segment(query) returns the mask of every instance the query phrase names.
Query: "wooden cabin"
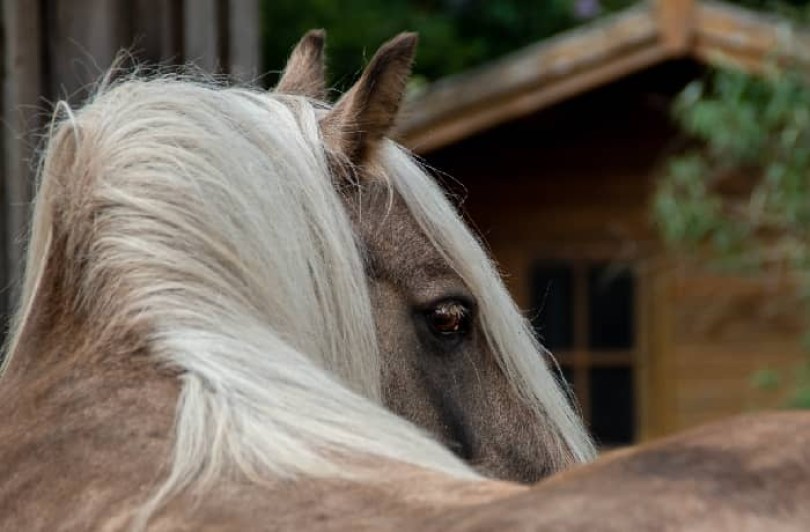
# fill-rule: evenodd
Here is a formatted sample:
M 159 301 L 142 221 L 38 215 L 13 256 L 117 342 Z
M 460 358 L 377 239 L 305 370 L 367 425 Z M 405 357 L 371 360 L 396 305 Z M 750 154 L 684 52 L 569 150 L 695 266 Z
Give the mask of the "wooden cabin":
M 407 103 L 398 137 L 436 169 L 452 177 L 445 184 L 465 198 L 465 210 L 493 252 L 519 305 L 529 312 L 543 341 L 554 353 L 597 439 L 605 446 L 620 445 L 664 435 L 706 421 L 744 411 L 782 405 L 786 391 L 765 391 L 752 385 L 752 375 L 763 369 L 783 370 L 788 377 L 807 356 L 801 345 L 804 323 L 798 299 L 789 286 L 760 279 L 714 274 L 670 257 L 652 224 L 650 203 L 657 173 L 683 139 L 669 117 L 671 100 L 685 85 L 705 74 L 707 66 L 718 63 L 761 72 L 774 50 L 807 51 L 810 39 L 777 19 L 722 3 L 668 0 L 646 3 L 520 51 L 493 64 L 438 82 Z

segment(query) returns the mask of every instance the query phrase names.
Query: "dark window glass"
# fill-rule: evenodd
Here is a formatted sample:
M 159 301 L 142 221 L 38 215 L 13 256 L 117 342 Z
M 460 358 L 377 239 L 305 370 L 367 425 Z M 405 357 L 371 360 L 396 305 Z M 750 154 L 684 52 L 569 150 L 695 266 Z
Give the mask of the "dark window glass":
M 633 273 L 627 268 L 618 269 L 611 265 L 596 265 L 589 268 L 588 275 L 589 332 L 588 343 L 589 348 L 597 350 L 630 349 L 634 348 L 635 280 Z
M 532 272 L 531 280 L 532 308 L 532 322 L 536 333 L 543 344 L 552 351 L 570 349 L 573 345 L 573 277 L 571 268 L 565 265 L 552 263 L 543 263 L 535 266 Z
M 590 400 L 591 430 L 599 445 L 621 445 L 633 443 L 635 428 L 634 395 L 633 373 L 630 367 L 605 367 L 590 369 Z

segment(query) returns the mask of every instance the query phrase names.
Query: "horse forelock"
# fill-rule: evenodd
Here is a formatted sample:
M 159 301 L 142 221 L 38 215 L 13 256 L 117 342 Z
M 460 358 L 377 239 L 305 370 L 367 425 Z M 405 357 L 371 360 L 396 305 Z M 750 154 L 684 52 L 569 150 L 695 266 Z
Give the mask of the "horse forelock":
M 337 456 L 352 454 L 381 456 L 468 477 L 476 476 L 447 450 L 381 406 L 379 357 L 369 296 L 355 234 L 330 176 L 315 109 L 305 98 L 221 88 L 175 79 L 127 80 L 102 91 L 85 107 L 55 126 L 43 157 L 22 306 L 17 316 L 10 353 L 24 340 L 24 326 L 55 234 L 70 242 L 59 270 L 76 281 L 74 304 L 88 315 L 83 334 L 102 336 L 137 330 L 157 363 L 175 368 L 183 382 L 176 417 L 174 456 L 170 478 L 148 509 L 193 480 L 212 480 L 232 469 L 254 478 L 355 474 Z

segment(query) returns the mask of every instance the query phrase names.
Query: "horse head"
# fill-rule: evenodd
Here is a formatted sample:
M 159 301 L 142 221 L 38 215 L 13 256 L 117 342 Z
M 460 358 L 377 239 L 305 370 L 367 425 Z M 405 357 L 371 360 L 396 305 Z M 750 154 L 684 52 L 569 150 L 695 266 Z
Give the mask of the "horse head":
M 536 342 L 515 309 L 482 246 L 464 226 L 436 186 L 403 150 L 387 139 L 396 119 L 411 68 L 417 41 L 415 34 L 403 33 L 381 47 L 352 88 L 319 119 L 332 173 L 360 241 L 382 360 L 382 395 L 385 405 L 399 415 L 428 430 L 455 453 L 487 475 L 529 483 L 589 456 L 590 446 L 546 368 L 548 355 Z M 297 94 L 320 102 L 326 94 L 323 31 L 312 31 L 299 42 L 275 91 L 282 94 Z
M 300 41 L 275 92 L 222 87 L 181 77 L 133 78 L 107 84 L 79 111 L 62 104 L 62 118 L 54 122 L 43 156 L 20 307 L 13 324 L 0 393 L 0 433 L 6 502 L 19 499 L 52 505 L 51 518 L 79 506 L 83 525 L 105 519 L 108 508 L 141 508 L 140 524 L 183 489 L 265 485 L 289 478 L 375 478 L 380 463 L 410 466 L 460 479 L 480 479 L 484 475 L 529 482 L 592 456 L 590 440 L 548 367 L 550 361 L 509 296 L 492 262 L 437 184 L 403 149 L 387 138 L 400 106 L 417 39 L 405 33 L 381 47 L 357 82 L 334 106 L 324 102 L 323 33 L 313 32 Z M 131 483 L 147 486 L 163 479 L 148 501 Z

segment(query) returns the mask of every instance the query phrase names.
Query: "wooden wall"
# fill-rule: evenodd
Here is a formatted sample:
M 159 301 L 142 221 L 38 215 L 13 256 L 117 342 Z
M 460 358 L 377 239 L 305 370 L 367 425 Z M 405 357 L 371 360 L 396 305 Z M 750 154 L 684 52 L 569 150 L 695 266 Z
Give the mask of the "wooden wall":
M 761 280 L 716 275 L 678 266 L 659 242 L 651 220 L 650 205 L 655 176 L 665 158 L 680 146 L 679 136 L 669 120 L 669 103 L 673 94 L 701 71 L 695 64 L 675 61 L 433 153 L 427 158 L 430 164 L 459 181 L 445 180 L 457 194 L 465 196 L 468 215 L 486 240 L 505 273 L 508 286 L 522 309 L 530 308 L 529 273 L 533 261 L 550 258 L 614 260 L 633 264 L 638 277 L 637 322 L 640 330 L 636 360 L 637 435 L 641 440 L 662 435 L 706 421 L 755 408 L 771 407 L 784 403 L 784 393 L 766 393 L 752 386 L 752 374 L 767 368 L 792 370 L 805 357 L 799 344 L 802 326 L 800 305 L 789 286 L 774 287 Z
M 678 384 L 673 404 L 676 414 L 674 426 L 687 427 L 747 410 L 777 407 L 784 404 L 790 386 L 773 391 L 763 390 L 753 385 L 753 375 L 764 369 L 779 371 L 788 386 L 799 365 L 808 356 L 801 346 L 806 314 L 794 285 L 769 279 L 748 278 L 687 269 L 673 272 L 672 295 L 673 304 L 672 345 L 669 363 L 670 378 Z
M 65 99 L 76 105 L 81 102 L 124 48 L 138 64 L 175 64 L 192 63 L 207 71 L 227 74 L 241 82 L 257 78 L 260 67 L 259 0 L 2 0 L 3 54 L 3 170 L 0 203 L 0 286 L 5 288 L 0 295 L 0 316 L 5 316 L 14 297 L 22 269 L 24 239 L 32 194 L 37 145 L 43 128 L 49 119 L 51 102 Z

